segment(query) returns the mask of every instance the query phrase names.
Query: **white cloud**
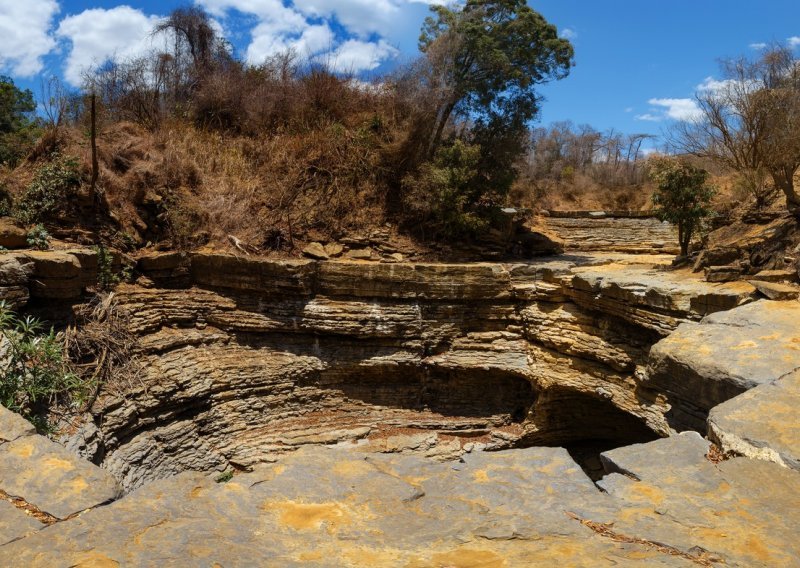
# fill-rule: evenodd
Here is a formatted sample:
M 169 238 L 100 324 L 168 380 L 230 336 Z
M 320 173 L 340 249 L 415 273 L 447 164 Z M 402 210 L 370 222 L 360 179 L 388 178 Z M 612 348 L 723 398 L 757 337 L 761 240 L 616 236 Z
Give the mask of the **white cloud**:
M 709 75 L 701 83 L 696 86 L 696 90 L 700 92 L 716 92 L 723 91 L 736 82 L 730 79 L 722 80 L 718 80 Z
M 626 107 L 624 110 L 625 113 L 630 113 L 634 111 L 634 107 Z
M 793 36 L 789 38 L 787 38 L 787 42 L 792 48 L 800 46 L 800 36 Z
M 373 70 L 386 60 L 397 56 L 399 51 L 384 40 L 376 42 L 368 42 L 352 39 L 346 41 L 333 51 L 319 57 L 318 60 L 326 62 L 334 71 L 341 73 L 356 73 Z
M 670 119 L 680 121 L 690 121 L 698 118 L 701 112 L 695 100 L 690 98 L 653 98 L 647 101 L 653 107 L 649 113 L 634 116 L 637 120 L 658 122 L 666 119 Z
M 327 24 L 314 25 L 306 27 L 299 36 L 292 30 L 287 33 L 279 31 L 272 25 L 268 23 L 260 23 L 252 31 L 252 40 L 247 49 L 246 60 L 256 64 L 263 62 L 266 58 L 291 49 L 302 57 L 311 57 L 324 51 L 331 49 L 335 41 L 334 33 Z
M 767 44 L 762 42 L 755 42 L 757 43 L 753 43 L 749 44 L 749 48 L 753 49 L 754 50 L 763 50 L 767 48 Z
M 664 119 L 664 115 L 659 115 L 648 113 L 644 113 L 646 114 L 636 115 L 634 118 L 637 120 L 658 122 Z
M 648 100 L 648 103 L 654 106 L 663 108 L 667 117 L 675 120 L 684 121 L 692 120 L 698 117 L 701 112 L 695 100 L 690 98 L 656 98 Z
M 373 34 L 384 34 L 388 32 L 399 15 L 400 9 L 399 2 L 392 0 L 294 0 L 294 7 L 306 16 L 314 18 L 329 18 L 334 17 L 350 32 L 361 38 L 367 38 Z
M 49 33 L 53 18 L 60 8 L 56 0 L 28 0 L 24 1 L 2 0 L 0 4 L 0 70 L 8 70 L 15 75 L 29 77 L 42 70 L 42 57 L 47 55 L 57 44 Z
M 566 39 L 571 41 L 577 39 L 578 35 L 577 31 L 568 27 L 563 29 L 559 33 L 559 37 Z
M 62 20 L 56 32 L 57 37 L 71 43 L 71 48 L 65 62 L 65 78 L 72 85 L 80 85 L 83 72 L 92 66 L 101 65 L 110 60 L 118 60 L 143 54 L 153 47 L 152 29 L 160 20 L 159 16 L 146 15 L 142 12 L 127 6 L 119 6 L 112 9 L 90 9 Z
M 287 5 L 280 0 L 196 0 L 205 8 L 218 17 L 227 17 L 233 10 L 254 17 L 257 22 L 250 32 L 251 41 L 246 50 L 246 59 L 251 63 L 258 64 L 268 57 L 289 49 L 295 50 L 298 54 L 319 62 L 327 62 L 335 71 L 356 73 L 374 69 L 387 59 L 397 56 L 398 51 L 387 42 L 383 35 L 392 29 L 403 4 L 408 4 L 412 0 L 295 0 Z M 333 19 L 346 30 L 346 38 L 337 38 L 329 23 Z

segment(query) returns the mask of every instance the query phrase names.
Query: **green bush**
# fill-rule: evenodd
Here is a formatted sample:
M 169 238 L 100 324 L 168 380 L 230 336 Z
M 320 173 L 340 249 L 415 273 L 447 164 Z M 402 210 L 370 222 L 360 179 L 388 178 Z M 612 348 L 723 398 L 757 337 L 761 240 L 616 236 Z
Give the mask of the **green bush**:
M 26 189 L 16 208 L 16 215 L 23 223 L 30 224 L 39 223 L 51 219 L 63 211 L 70 198 L 74 196 L 81 183 L 81 177 L 76 159 L 54 154 L 49 162 L 41 167 L 36 173 L 32 182 Z
M 43 225 L 37 224 L 27 232 L 26 238 L 28 245 L 39 250 L 45 250 L 49 249 L 50 234 Z
M 487 227 L 487 221 L 479 213 L 471 189 L 475 178 L 478 174 L 478 165 L 481 154 L 479 146 L 470 144 L 457 139 L 451 145 L 440 148 L 432 161 L 424 163 L 416 175 L 407 177 L 403 180 L 404 192 L 404 200 L 406 208 L 419 223 L 430 228 L 432 232 L 447 237 L 473 235 Z
M 94 247 L 94 249 L 97 255 L 98 263 L 98 286 L 100 290 L 107 290 L 119 283 L 121 279 L 119 275 L 113 272 L 113 255 L 102 243 Z
M 677 225 L 681 255 L 686 257 L 693 237 L 701 230 L 706 219 L 713 214 L 711 203 L 716 191 L 714 187 L 707 184 L 708 172 L 701 168 L 696 167 L 684 160 L 666 156 L 653 156 L 648 161 L 648 169 L 650 177 L 657 185 L 652 197 L 655 212 L 659 218 Z
M 65 404 L 77 407 L 84 402 L 90 391 L 89 385 L 74 372 L 65 354 L 64 345 L 52 328 L 47 332 L 39 320 L 28 316 L 23 319 L 16 315 L 4 301 L 0 301 L 0 404 L 30 420 L 40 432 L 49 432 L 53 426 L 48 419 L 49 409 L 55 404 Z

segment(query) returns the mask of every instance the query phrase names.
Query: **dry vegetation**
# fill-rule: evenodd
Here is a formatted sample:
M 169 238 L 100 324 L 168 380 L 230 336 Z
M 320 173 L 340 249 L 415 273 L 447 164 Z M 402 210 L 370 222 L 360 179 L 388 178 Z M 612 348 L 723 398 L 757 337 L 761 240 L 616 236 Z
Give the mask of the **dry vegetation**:
M 318 61 L 303 61 L 286 52 L 255 66 L 239 61 L 200 8 L 177 9 L 153 31 L 167 36 L 169 48 L 137 59 L 107 64 L 88 73 L 81 93 L 71 94 L 54 80 L 47 83 L 44 129 L 26 158 L 0 172 L 0 183 L 13 198 L 12 212 L 29 225 L 42 222 L 50 231 L 69 232 L 122 247 L 172 247 L 223 246 L 236 239 L 254 249 L 297 251 L 302 241 L 334 239 L 386 226 L 423 239 L 469 239 L 490 228 L 493 216 L 506 201 L 529 122 L 539 109 L 535 84 L 566 76 L 572 63 L 572 45 L 521 0 L 470 1 L 455 10 L 436 6 L 424 29 L 423 55 L 410 65 L 371 84 L 335 73 Z M 19 204 L 32 195 L 33 184 L 50 206 L 20 215 Z M 46 181 L 38 178 L 49 162 L 61 165 Z M 537 49 L 521 50 L 510 38 Z

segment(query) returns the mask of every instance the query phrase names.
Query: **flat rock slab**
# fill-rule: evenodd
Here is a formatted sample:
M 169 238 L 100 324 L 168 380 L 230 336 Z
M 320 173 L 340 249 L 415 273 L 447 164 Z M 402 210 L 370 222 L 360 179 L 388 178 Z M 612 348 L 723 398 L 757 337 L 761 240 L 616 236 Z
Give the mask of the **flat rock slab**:
M 710 413 L 708 422 L 709 437 L 717 441 L 724 451 L 752 458 L 772 461 L 796 470 L 800 470 L 800 422 L 797 414 L 800 407 L 800 370 L 776 381 L 759 386 L 714 408 Z
M 6 442 L 10 442 L 24 436 L 31 436 L 36 435 L 36 429 L 31 423 L 18 414 L 0 406 L 0 445 Z
M 28 535 L 44 527 L 44 525 L 22 510 L 14 506 L 11 502 L 4 500 L 0 500 L 0 546 L 14 540 Z
M 705 440 L 696 432 L 690 431 L 644 444 L 636 444 L 601 453 L 600 458 L 606 473 L 620 473 L 641 480 L 655 479 L 674 474 L 682 469 L 695 467 L 698 463 L 702 463 L 709 449 L 709 442 Z
M 650 352 L 647 387 L 667 395 L 672 408 L 670 417 L 675 428 L 704 431 L 708 411 L 715 406 L 761 384 L 770 383 L 800 366 L 800 302 L 780 302 L 761 300 L 729 311 L 708 316 L 699 323 L 682 323 L 676 331 L 653 346 Z
M 40 435 L 25 435 L 0 446 L 0 489 L 11 496 L 20 498 L 41 511 L 61 519 L 120 497 L 120 490 L 115 480 L 107 472 L 69 452 L 61 446 Z
M 755 287 L 759 293 L 769 299 L 779 301 L 784 301 L 797 300 L 800 295 L 800 287 L 793 285 L 784 284 L 773 282 L 754 280 L 748 282 Z
M 673 440 L 656 442 L 648 464 L 649 444 L 616 451 L 614 461 L 641 474 L 640 482 L 619 474 L 608 475 L 602 482 L 608 494 L 598 490 L 562 448 L 538 448 L 470 454 L 461 462 L 438 463 L 415 456 L 364 454 L 359 448 L 303 448 L 276 463 L 221 483 L 201 474 L 185 473 L 144 487 L 115 502 L 0 547 L 0 564 L 34 566 L 110 565 L 254 566 L 399 566 L 417 568 L 439 566 L 688 566 L 723 564 L 727 566 L 788 566 L 800 563 L 795 512 L 800 505 L 800 475 L 776 464 L 738 459 L 715 466 L 704 458 L 701 438 L 684 434 Z M 679 455 L 673 469 L 663 462 Z

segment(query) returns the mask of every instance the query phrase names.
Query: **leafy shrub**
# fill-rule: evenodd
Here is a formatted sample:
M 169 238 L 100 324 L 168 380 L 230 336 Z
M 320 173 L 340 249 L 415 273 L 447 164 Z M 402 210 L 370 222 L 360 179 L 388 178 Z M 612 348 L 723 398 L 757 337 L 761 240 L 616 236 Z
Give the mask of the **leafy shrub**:
M 89 393 L 89 385 L 73 372 L 64 352 L 64 345 L 52 328 L 46 332 L 41 322 L 29 316 L 21 318 L 14 313 L 5 301 L 0 301 L 0 404 L 30 420 L 40 432 L 48 432 L 52 427 L 48 420 L 48 409 L 55 404 L 64 402 L 79 407 Z
M 691 241 L 697 231 L 702 229 L 704 220 L 712 215 L 711 202 L 716 190 L 713 186 L 707 185 L 708 172 L 685 161 L 671 157 L 655 156 L 648 161 L 649 176 L 658 185 L 652 197 L 656 213 L 660 219 L 676 224 L 678 228 L 681 256 L 687 255 Z
M 120 282 L 120 275 L 113 273 L 113 256 L 102 243 L 94 247 L 94 250 L 97 255 L 98 263 L 98 286 L 100 290 L 108 290 Z
M 478 172 L 478 163 L 480 159 L 480 147 L 456 139 L 451 145 L 440 148 L 432 161 L 424 163 L 416 175 L 406 177 L 403 181 L 405 207 L 421 223 L 426 225 L 442 236 L 451 237 L 474 234 L 486 227 L 486 220 L 473 208 L 474 198 L 470 191 L 472 183 Z
M 50 234 L 43 225 L 38 224 L 28 231 L 26 238 L 28 245 L 39 250 L 46 250 L 49 248 Z
M 52 218 L 64 210 L 69 198 L 75 194 L 81 182 L 81 177 L 76 159 L 55 154 L 51 157 L 51 161 L 42 166 L 36 173 L 33 180 L 26 189 L 17 207 L 16 216 L 22 221 L 27 224 L 39 223 Z

